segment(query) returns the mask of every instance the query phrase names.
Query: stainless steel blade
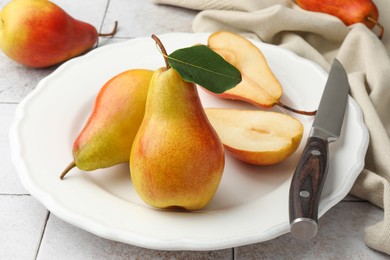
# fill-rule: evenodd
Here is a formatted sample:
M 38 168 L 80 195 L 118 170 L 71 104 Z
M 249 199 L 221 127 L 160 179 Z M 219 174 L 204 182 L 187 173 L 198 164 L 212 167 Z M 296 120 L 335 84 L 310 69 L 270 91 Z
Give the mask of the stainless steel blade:
M 335 59 L 332 66 L 318 109 L 312 128 L 310 136 L 318 137 L 328 141 L 329 142 L 335 141 L 340 135 L 341 128 L 345 112 L 348 97 L 349 85 L 347 75 L 341 63 L 336 59 Z

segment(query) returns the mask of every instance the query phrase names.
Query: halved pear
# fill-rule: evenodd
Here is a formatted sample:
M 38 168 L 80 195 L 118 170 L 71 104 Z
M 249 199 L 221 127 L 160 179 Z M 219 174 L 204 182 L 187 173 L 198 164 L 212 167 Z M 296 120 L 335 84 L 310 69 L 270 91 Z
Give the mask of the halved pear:
M 224 31 L 219 31 L 210 35 L 208 39 L 208 46 L 220 55 L 239 70 L 240 70 L 242 77 L 242 82 L 235 87 L 221 94 L 216 94 L 220 97 L 223 98 L 247 101 L 257 106 L 264 107 L 271 107 L 276 104 L 283 94 L 282 86 L 271 70 L 262 52 L 249 40 L 237 34 Z
M 208 46 L 239 70 L 242 76 L 242 80 L 240 84 L 231 89 L 220 94 L 210 93 L 221 98 L 248 102 L 256 106 L 268 108 L 276 105 L 299 114 L 310 115 L 315 115 L 316 111 L 301 111 L 283 104 L 280 100 L 283 94 L 283 88 L 279 81 L 269 66 L 265 57 L 259 48 L 246 38 L 235 33 L 224 31 L 219 31 L 210 35 L 208 39 Z
M 251 164 L 260 165 L 272 165 L 281 162 L 286 159 L 297 150 L 303 136 L 304 128 L 300 121 L 286 114 L 271 111 L 249 110 L 242 110 L 222 108 L 206 108 L 205 111 L 208 118 L 221 140 L 225 147 L 232 155 L 238 159 Z

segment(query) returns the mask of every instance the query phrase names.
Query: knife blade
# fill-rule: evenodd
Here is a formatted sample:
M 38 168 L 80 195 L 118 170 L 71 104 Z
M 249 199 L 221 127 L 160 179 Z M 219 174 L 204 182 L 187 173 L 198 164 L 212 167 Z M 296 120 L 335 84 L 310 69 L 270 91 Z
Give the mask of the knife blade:
M 318 109 L 316 114 L 305 146 L 292 178 L 289 194 L 289 206 L 290 228 L 291 234 L 295 237 L 304 240 L 308 240 L 314 238 L 318 231 L 318 208 L 321 194 L 328 170 L 328 144 L 335 141 L 339 138 L 341 130 L 348 99 L 349 85 L 346 73 L 341 63 L 336 58 L 332 65 L 321 99 Z

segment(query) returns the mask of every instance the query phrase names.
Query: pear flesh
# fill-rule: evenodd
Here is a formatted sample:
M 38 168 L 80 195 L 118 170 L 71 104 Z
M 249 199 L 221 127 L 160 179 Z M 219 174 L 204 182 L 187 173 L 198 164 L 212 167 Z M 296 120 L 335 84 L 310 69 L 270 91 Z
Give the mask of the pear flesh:
M 93 109 L 84 127 L 75 140 L 73 146 L 73 156 L 74 160 L 60 177 L 63 178 L 68 171 L 75 166 L 82 170 L 87 171 L 110 167 L 120 163 L 128 162 L 132 144 L 135 136 L 142 121 L 144 114 L 147 95 L 150 81 L 154 71 L 142 69 L 126 70 L 108 81 L 100 90 L 96 98 Z
M 235 157 L 240 160 L 251 164 L 260 165 L 272 165 L 283 161 L 296 151 L 300 144 L 303 134 L 304 129 L 302 124 L 296 119 L 286 114 L 268 111 L 227 109 L 219 108 L 207 108 L 205 111 L 208 118 L 225 146 L 226 150 Z
M 130 156 L 130 171 L 133 184 L 140 197 L 149 205 L 159 208 L 182 208 L 188 210 L 197 210 L 206 206 L 215 194 L 222 177 L 224 166 L 224 148 L 217 134 L 210 124 L 205 114 L 195 85 L 184 81 L 175 70 L 162 68 L 155 72 L 150 83 L 144 118 L 134 141 Z

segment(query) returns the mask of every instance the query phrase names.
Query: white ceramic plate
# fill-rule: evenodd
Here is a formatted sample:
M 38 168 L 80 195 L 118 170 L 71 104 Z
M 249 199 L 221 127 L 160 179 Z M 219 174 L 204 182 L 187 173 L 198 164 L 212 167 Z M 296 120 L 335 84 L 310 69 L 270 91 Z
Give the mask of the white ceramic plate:
M 312 123 L 313 117 L 297 116 L 305 126 L 304 138 L 298 151 L 282 164 L 269 167 L 257 167 L 244 164 L 227 155 L 224 175 L 220 186 L 213 200 L 204 210 L 197 212 L 180 212 L 157 210 L 149 207 L 140 200 L 132 185 L 127 164 L 92 172 L 83 172 L 77 169 L 72 170 L 62 182 L 58 176 L 72 159 L 72 143 L 89 115 L 95 97 L 102 85 L 115 75 L 128 69 L 137 68 L 155 69 L 164 66 L 163 59 L 151 38 L 140 38 L 98 48 L 88 54 L 65 63 L 49 76 L 41 81 L 37 87 L 18 107 L 15 120 L 10 132 L 13 161 L 27 190 L 55 215 L 72 224 L 102 237 L 148 248 L 170 250 L 209 250 L 233 247 L 268 240 L 289 232 L 288 209 L 288 194 L 291 177 Z M 364 158 L 368 142 L 368 134 L 363 122 L 360 110 L 354 101 L 349 98 L 341 139 L 330 145 L 330 166 L 319 209 L 319 217 L 341 200 L 348 192 L 363 167 Z M 265 55 L 271 68 L 282 83 L 284 90 L 283 102 L 299 109 L 314 111 L 317 107 L 328 75 L 316 65 L 284 49 L 258 42 L 254 42 Z M 169 53 L 179 48 L 207 42 L 208 34 L 194 34 L 174 33 L 160 36 Z M 255 108 L 244 103 L 219 100 L 200 90 L 201 99 L 205 107 L 220 107 Z M 275 107 L 277 111 L 286 112 Z

